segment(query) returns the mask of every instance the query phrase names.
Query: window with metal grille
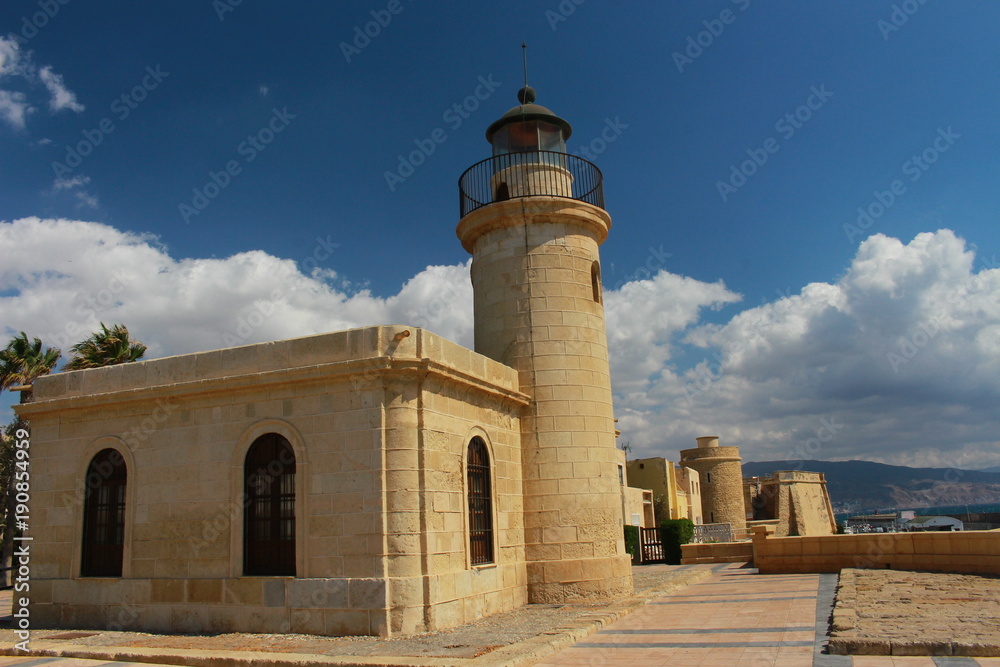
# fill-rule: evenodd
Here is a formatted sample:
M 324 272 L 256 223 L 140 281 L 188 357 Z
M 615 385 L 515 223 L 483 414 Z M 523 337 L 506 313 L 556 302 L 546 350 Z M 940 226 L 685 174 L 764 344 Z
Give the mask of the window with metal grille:
M 93 458 L 88 468 L 85 482 L 86 486 L 81 566 L 81 577 L 122 577 L 127 476 L 127 467 L 121 453 L 114 449 L 109 448 L 101 451 Z
M 493 536 L 492 499 L 489 453 L 482 438 L 475 436 L 471 441 L 468 447 L 467 475 L 468 479 L 468 497 L 471 565 L 494 563 Z
M 279 434 L 269 433 L 257 438 L 249 449 L 245 459 L 244 573 L 248 576 L 295 576 L 295 456 L 289 442 Z

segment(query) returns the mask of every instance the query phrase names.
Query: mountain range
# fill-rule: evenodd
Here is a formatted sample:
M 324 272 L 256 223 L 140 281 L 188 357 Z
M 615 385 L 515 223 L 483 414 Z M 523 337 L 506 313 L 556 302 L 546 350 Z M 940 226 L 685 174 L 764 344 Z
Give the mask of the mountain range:
M 856 460 L 835 462 L 814 460 L 748 462 L 743 465 L 743 476 L 764 476 L 779 470 L 797 470 L 819 472 L 825 475 L 832 505 L 845 511 L 880 508 L 913 508 L 952 505 L 1000 503 L 1000 471 L 974 471 L 949 468 L 913 468 Z

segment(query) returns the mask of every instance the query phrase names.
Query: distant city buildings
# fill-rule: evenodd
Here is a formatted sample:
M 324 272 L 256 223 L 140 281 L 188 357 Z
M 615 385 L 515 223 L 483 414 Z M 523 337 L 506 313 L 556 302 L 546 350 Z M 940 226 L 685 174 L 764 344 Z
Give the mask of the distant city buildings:
M 952 516 L 916 516 L 913 510 L 853 516 L 847 519 L 845 531 L 852 533 L 860 533 L 946 531 L 960 531 L 965 529 L 964 521 Z

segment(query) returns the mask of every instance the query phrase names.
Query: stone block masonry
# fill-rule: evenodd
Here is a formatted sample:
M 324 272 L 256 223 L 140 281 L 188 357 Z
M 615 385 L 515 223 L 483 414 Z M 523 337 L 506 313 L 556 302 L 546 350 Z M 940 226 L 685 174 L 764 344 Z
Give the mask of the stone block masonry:
M 293 632 L 382 635 L 444 628 L 524 604 L 527 598 L 521 476 L 520 415 L 528 400 L 519 390 L 516 371 L 424 331 L 393 326 L 375 327 L 44 377 L 35 383 L 35 401 L 19 409 L 32 425 L 36 559 L 31 600 L 32 616 L 39 625 L 124 628 L 181 632 Z M 295 453 L 295 577 L 247 577 L 243 575 L 243 464 L 249 444 L 266 432 L 287 438 Z M 128 471 L 122 578 L 80 577 L 86 469 L 95 454 L 108 446 L 122 452 Z M 472 434 L 487 440 L 494 465 L 496 557 L 489 567 L 469 567 L 464 458 Z

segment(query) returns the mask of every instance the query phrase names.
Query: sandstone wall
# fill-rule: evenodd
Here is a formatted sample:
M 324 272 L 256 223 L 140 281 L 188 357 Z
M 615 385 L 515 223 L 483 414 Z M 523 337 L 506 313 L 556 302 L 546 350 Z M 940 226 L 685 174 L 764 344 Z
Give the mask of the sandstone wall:
M 817 537 L 767 537 L 764 529 L 759 528 L 754 531 L 753 543 L 754 563 L 761 573 L 803 573 L 838 572 L 843 568 L 861 568 L 919 570 L 964 573 L 1000 574 L 1000 531 L 974 531 L 837 535 Z
M 370 328 L 51 376 L 35 383 L 35 402 L 20 410 L 31 422 L 33 566 L 32 613 L 36 623 L 80 627 L 126 627 L 165 631 L 223 631 L 382 634 L 448 626 L 523 603 L 526 598 L 520 496 L 519 412 L 525 404 L 513 371 L 429 333 L 403 327 Z M 244 577 L 242 573 L 243 460 L 255 437 L 273 431 L 287 437 L 296 454 L 296 577 Z M 85 473 L 92 457 L 106 446 L 122 451 L 128 468 L 124 565 L 121 580 L 79 577 Z M 473 433 L 487 440 L 493 461 L 497 563 L 474 569 L 468 563 L 463 475 L 466 446 Z
M 521 422 L 525 509 L 525 546 L 530 601 L 555 602 L 631 594 L 630 558 L 623 548 L 622 505 L 603 306 L 599 276 L 598 247 L 607 234 L 610 219 L 604 210 L 575 200 L 537 196 L 490 204 L 463 217 L 457 229 L 464 247 L 473 253 L 472 277 L 475 294 L 475 350 L 518 370 L 521 389 L 533 399 Z

